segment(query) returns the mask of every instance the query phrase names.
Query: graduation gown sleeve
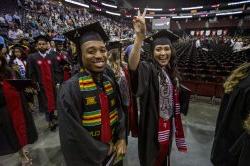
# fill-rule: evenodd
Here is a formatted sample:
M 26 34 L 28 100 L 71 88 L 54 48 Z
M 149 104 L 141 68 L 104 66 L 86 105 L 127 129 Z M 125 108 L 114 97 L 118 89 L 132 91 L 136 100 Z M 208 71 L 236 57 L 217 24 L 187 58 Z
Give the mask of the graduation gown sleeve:
M 27 78 L 32 79 L 33 79 L 34 73 L 34 65 L 33 62 L 34 64 L 33 59 L 31 56 L 32 55 L 30 55 L 27 60 L 26 75 Z
M 221 108 L 218 116 L 215 134 L 211 155 L 211 160 L 214 165 L 230 164 L 236 166 L 239 158 L 231 153 L 230 150 L 240 137 L 244 133 L 243 122 L 249 113 L 250 109 L 250 90 L 249 86 L 250 80 L 250 75 L 244 80 L 242 80 L 229 96 L 225 95 L 223 99 Z
M 134 71 L 130 71 L 131 76 L 131 80 L 133 81 L 131 85 L 132 89 L 132 92 L 138 96 L 142 96 L 145 91 L 146 90 L 148 89 L 150 80 L 151 72 L 151 68 L 150 63 L 149 63 L 145 61 L 140 61 L 138 66 L 136 70 Z
M 249 166 L 250 164 L 250 135 L 246 132 L 244 132 L 237 140 L 233 146 L 231 147 L 230 151 L 234 156 L 238 156 L 239 157 L 238 164 L 237 166 Z
M 59 132 L 61 144 L 61 148 L 67 165 L 70 166 L 97 166 L 101 165 L 104 160 L 107 156 L 109 148 L 109 145 L 103 143 L 91 137 L 88 131 L 82 126 L 80 117 L 81 103 L 79 88 L 77 88 L 78 84 L 78 79 L 75 77 L 64 83 L 60 91 L 58 97 L 58 103 L 59 125 Z

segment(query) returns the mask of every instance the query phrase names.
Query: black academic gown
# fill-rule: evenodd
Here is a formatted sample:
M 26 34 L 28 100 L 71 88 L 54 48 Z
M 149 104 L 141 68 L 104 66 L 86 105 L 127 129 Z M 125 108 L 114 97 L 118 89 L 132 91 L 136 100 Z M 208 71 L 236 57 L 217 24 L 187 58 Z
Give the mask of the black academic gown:
M 51 51 L 49 54 L 48 53 L 44 59 L 38 52 L 32 54 L 28 56 L 27 63 L 27 68 L 26 72 L 27 78 L 31 79 L 37 83 L 38 83 L 39 88 L 38 90 L 39 110 L 41 112 L 48 112 L 48 100 L 53 100 L 53 102 L 54 104 L 56 99 L 55 88 L 55 71 L 57 68 L 55 64 L 55 52 Z M 41 70 L 44 70 L 43 67 L 40 67 L 41 63 L 44 60 L 46 60 L 50 62 L 50 70 L 45 74 L 43 74 L 48 76 L 49 73 L 51 76 L 45 80 L 43 79 L 42 75 L 43 71 Z M 52 87 L 51 90 L 46 93 L 45 88 L 46 86 L 50 86 Z
M 241 81 L 234 89 L 230 94 L 225 94 L 222 100 L 221 106 L 217 120 L 213 146 L 212 148 L 211 159 L 212 163 L 216 166 L 237 166 L 239 159 L 239 153 L 233 154 L 230 150 L 237 142 L 237 141 L 244 132 L 243 123 L 247 116 L 250 112 L 250 75 L 248 77 Z
M 65 71 L 66 73 L 65 69 L 63 68 L 68 67 L 68 71 L 67 72 L 70 73 L 70 62 L 68 58 L 67 52 L 61 51 L 61 53 L 57 52 L 55 52 L 55 68 L 56 66 L 55 71 L 55 83 L 60 84 L 62 84 L 65 78 L 64 77 L 65 72 L 64 74 Z
M 63 83 L 58 95 L 58 104 L 59 126 L 59 133 L 62 151 L 67 165 L 70 166 L 101 166 L 103 161 L 106 159 L 109 149 L 109 145 L 105 144 L 100 141 L 93 138 L 86 129 L 82 126 L 82 122 L 81 118 L 83 110 L 83 101 L 80 93 L 79 84 L 79 78 L 81 73 L 78 73 L 69 80 Z M 118 108 L 119 123 L 120 133 L 118 133 L 118 139 L 125 139 L 125 125 L 124 116 L 122 110 Z
M 23 131 L 26 133 L 26 140 L 27 144 L 31 144 L 35 142 L 38 138 L 37 130 L 36 129 L 32 114 L 29 110 L 26 98 L 24 94 L 23 90 L 18 90 L 14 87 L 11 88 L 11 90 L 8 90 L 9 96 L 11 96 L 13 91 L 14 92 L 18 92 L 20 94 L 20 98 L 21 102 L 19 106 L 20 106 L 20 112 L 14 111 L 16 112 L 15 114 L 11 114 L 9 109 L 8 111 L 7 103 L 17 106 L 17 99 L 13 98 L 12 99 L 7 101 L 4 95 L 2 84 L 0 84 L 0 156 L 9 154 L 14 153 L 21 149 L 22 147 L 20 144 L 15 127 L 19 127 Z M 26 123 L 14 123 L 14 121 L 19 122 L 19 121 L 23 121 Z M 12 102 L 15 101 L 14 103 Z
M 158 156 L 159 150 L 158 135 L 159 103 L 159 92 L 158 73 L 156 68 L 152 62 L 140 61 L 136 71 L 130 71 L 131 76 L 131 80 L 132 92 L 138 97 L 140 97 L 139 107 L 140 111 L 139 124 L 138 144 L 138 148 L 140 163 L 143 166 L 154 166 L 155 163 Z

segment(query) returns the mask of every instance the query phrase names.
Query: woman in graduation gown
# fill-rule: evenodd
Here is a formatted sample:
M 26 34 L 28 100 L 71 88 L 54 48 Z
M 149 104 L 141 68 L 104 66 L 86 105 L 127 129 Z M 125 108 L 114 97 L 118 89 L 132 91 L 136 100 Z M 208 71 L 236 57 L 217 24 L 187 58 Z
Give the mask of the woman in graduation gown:
M 80 62 L 82 66 L 81 71 L 63 84 L 59 92 L 58 101 L 59 127 L 59 132 L 61 144 L 61 147 L 67 166 L 101 166 L 111 162 L 116 155 L 119 159 L 124 154 L 126 150 L 124 117 L 116 87 L 113 79 L 104 73 L 106 67 L 107 55 L 107 51 L 104 43 L 109 39 L 106 35 L 99 22 L 67 32 L 65 36 L 77 44 Z M 122 165 L 121 161 L 119 164 Z
M 17 87 L 9 83 L 7 79 L 15 79 L 14 73 L 11 69 L 7 67 L 6 61 L 4 57 L 0 56 L 0 156 L 9 154 L 14 153 L 19 151 L 22 163 L 23 166 L 31 165 L 31 159 L 28 157 L 27 152 L 23 149 L 27 144 L 31 144 L 35 142 L 38 137 L 36 129 L 32 115 L 29 110 L 25 97 L 22 91 L 22 87 Z
M 225 93 L 221 103 L 221 105 L 217 120 L 214 139 L 211 156 L 211 160 L 214 166 L 238 166 L 240 162 L 240 158 L 246 154 L 250 159 L 249 150 L 247 151 L 246 147 L 250 148 L 249 147 L 249 137 L 245 131 L 243 124 L 250 112 L 250 63 L 245 63 L 233 71 L 231 75 L 228 78 L 224 85 L 224 89 Z M 241 140 L 248 140 L 248 146 L 242 146 L 240 144 L 245 141 Z M 249 166 L 250 162 L 249 162 L 244 166 Z
M 145 37 L 146 29 L 145 19 L 146 9 L 142 15 L 138 14 L 138 16 L 133 19 L 134 29 L 136 35 L 133 48 L 129 57 L 129 69 L 131 70 L 132 90 L 140 99 L 139 103 L 140 107 L 139 130 L 138 143 L 140 164 L 143 166 L 163 166 L 170 165 L 170 158 L 171 146 L 173 135 L 175 135 L 175 140 L 178 150 L 185 152 L 188 150 L 185 142 L 183 129 L 181 120 L 180 111 L 178 78 L 174 62 L 175 56 L 175 52 L 171 41 L 176 41 L 179 37 L 167 30 L 163 30 L 144 40 L 150 44 L 152 53 L 151 60 L 143 61 L 145 60 L 140 60 L 140 50 L 142 46 L 142 43 Z
M 126 63 L 122 61 L 121 53 L 122 49 L 122 43 L 119 41 L 112 41 L 114 42 L 109 42 L 108 46 L 109 50 L 109 54 L 108 63 L 111 68 L 115 74 L 115 77 L 119 87 L 121 95 L 122 104 L 126 120 L 127 137 L 131 132 L 131 137 L 137 137 L 138 135 L 138 127 L 137 122 L 138 124 L 138 119 L 137 110 L 133 98 L 131 90 L 131 85 L 128 68 L 127 64 L 124 64 Z

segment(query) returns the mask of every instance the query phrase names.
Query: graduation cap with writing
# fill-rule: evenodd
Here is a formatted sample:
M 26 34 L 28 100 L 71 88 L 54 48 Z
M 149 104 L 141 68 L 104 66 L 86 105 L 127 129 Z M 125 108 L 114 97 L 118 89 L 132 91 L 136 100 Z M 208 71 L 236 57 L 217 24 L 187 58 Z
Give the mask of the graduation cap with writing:
M 65 37 L 62 35 L 58 35 L 56 36 L 52 39 L 52 40 L 56 42 L 57 43 L 64 43 L 65 41 Z
M 64 37 L 65 35 L 66 37 L 77 45 L 77 47 L 78 47 L 82 46 L 80 45 L 88 41 L 101 41 L 106 42 L 110 39 L 109 38 L 107 35 L 99 22 L 95 22 L 95 23 L 87 25 L 83 27 L 78 28 L 64 33 Z
M 162 45 L 166 44 L 173 45 L 171 44 L 179 39 L 179 36 L 178 36 L 169 30 L 160 30 L 160 31 L 147 38 L 144 40 L 145 42 L 150 44 L 153 49 L 156 45 Z

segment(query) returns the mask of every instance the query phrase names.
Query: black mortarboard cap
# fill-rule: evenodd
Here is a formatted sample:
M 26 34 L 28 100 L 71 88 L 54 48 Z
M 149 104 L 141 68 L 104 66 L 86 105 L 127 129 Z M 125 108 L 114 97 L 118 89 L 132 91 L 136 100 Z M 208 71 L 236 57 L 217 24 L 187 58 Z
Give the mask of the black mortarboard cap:
M 36 43 L 40 40 L 44 40 L 48 42 L 50 41 L 50 40 L 49 36 L 40 34 L 39 35 L 34 37 L 33 39 L 34 39 Z
M 24 50 L 28 47 L 26 47 L 18 43 L 16 44 L 15 44 L 11 46 L 10 45 L 10 49 L 20 48 L 20 49 Z
M 26 40 L 26 41 L 30 42 L 30 38 L 28 37 L 23 37 L 19 40 L 20 44 L 21 42 Z
M 78 47 L 83 43 L 87 42 L 88 41 L 93 41 L 97 40 L 98 41 L 102 41 L 106 42 L 110 39 L 109 38 L 107 35 L 99 22 L 95 22 L 95 23 L 87 25 L 83 27 L 78 28 L 67 32 L 63 34 L 68 38 L 68 39 L 75 43 Z
M 22 89 L 26 89 L 25 88 L 34 86 L 32 80 L 30 79 L 7 79 L 7 80 L 11 85 L 20 90 Z
M 107 50 L 117 49 L 121 49 L 122 47 L 122 43 L 119 41 L 113 41 L 109 42 L 107 48 L 109 49 Z
M 160 30 L 160 31 L 152 35 L 144 40 L 146 42 L 152 44 L 158 40 L 163 40 L 161 41 L 166 40 L 164 41 L 168 40 L 172 43 L 178 40 L 179 38 L 179 36 L 178 36 L 171 31 L 169 30 Z

